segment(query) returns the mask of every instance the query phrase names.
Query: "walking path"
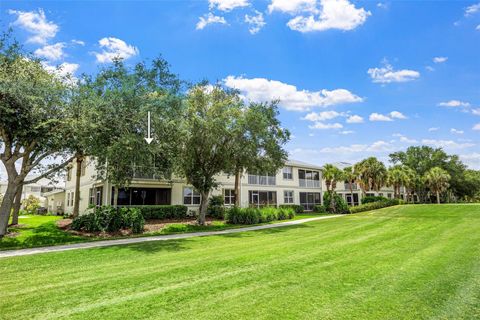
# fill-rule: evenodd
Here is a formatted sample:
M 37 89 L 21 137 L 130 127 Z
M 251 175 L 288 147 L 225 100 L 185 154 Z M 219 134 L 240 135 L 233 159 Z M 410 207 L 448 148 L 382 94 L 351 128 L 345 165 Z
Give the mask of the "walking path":
M 131 244 L 155 241 L 161 241 L 179 239 L 183 239 L 195 237 L 230 234 L 251 231 L 268 229 L 302 224 L 308 222 L 319 220 L 341 217 L 343 215 L 331 215 L 327 216 L 324 216 L 276 223 L 263 225 L 230 229 L 219 231 L 201 232 L 165 235 L 145 237 L 131 238 L 97 241 L 64 245 L 14 250 L 0 251 L 0 258 L 12 257 L 29 255 L 52 252 L 56 252 L 80 249 L 84 249 L 110 246 Z

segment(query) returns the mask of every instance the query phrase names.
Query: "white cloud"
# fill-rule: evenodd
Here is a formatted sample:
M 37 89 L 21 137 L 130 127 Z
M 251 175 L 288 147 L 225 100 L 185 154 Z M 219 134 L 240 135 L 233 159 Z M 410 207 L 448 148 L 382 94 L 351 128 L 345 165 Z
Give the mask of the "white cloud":
M 476 26 L 478 27 L 475 28 L 475 30 L 480 31 L 480 24 Z
M 304 11 L 311 12 L 316 12 L 316 0 L 272 0 L 267 10 L 271 13 L 274 11 L 279 11 L 284 13 L 288 13 L 292 14 L 297 13 Z
M 418 71 L 406 69 L 400 70 L 395 70 L 388 62 L 384 61 L 384 66 L 380 68 L 372 68 L 368 69 L 367 73 L 369 74 L 372 79 L 374 83 L 383 83 L 402 82 L 406 82 L 415 80 L 419 78 L 420 74 Z
M 472 114 L 480 116 L 480 108 L 476 108 L 478 109 L 472 109 Z
M 450 131 L 451 133 L 456 134 L 464 134 L 464 131 L 463 130 L 459 130 L 454 128 L 451 128 Z
M 472 130 L 479 131 L 480 131 L 480 123 L 476 124 L 475 124 L 473 128 L 472 129 Z
M 472 15 L 480 11 L 480 3 L 478 3 L 473 5 L 472 5 L 466 8 L 465 11 L 465 15 L 468 16 Z
M 250 34 L 255 34 L 259 32 L 266 24 L 264 20 L 263 14 L 260 12 L 255 10 L 256 15 L 252 16 L 248 15 L 249 14 L 245 15 L 245 22 L 249 24 L 250 25 L 249 30 Z
M 59 60 L 65 57 L 65 54 L 63 50 L 65 47 L 65 43 L 55 43 L 57 44 L 50 45 L 46 45 L 34 51 L 34 54 L 40 57 L 53 61 Z
M 59 29 L 58 25 L 50 21 L 48 21 L 43 10 L 39 8 L 38 12 L 32 11 L 27 12 L 23 11 L 13 10 L 8 10 L 9 14 L 16 15 L 17 19 L 13 23 L 13 25 L 18 26 L 23 29 L 32 34 L 32 36 L 28 38 L 27 42 L 34 43 L 45 44 L 49 38 L 54 38 Z
M 457 100 L 449 100 L 451 101 L 441 102 L 437 105 L 439 106 L 446 107 L 469 107 L 470 105 L 470 103 Z
M 98 63 L 103 63 L 112 62 L 116 58 L 127 59 L 134 56 L 139 54 L 139 50 L 135 47 L 131 45 L 129 45 L 124 41 L 120 39 L 112 37 L 106 37 L 99 40 L 99 46 L 103 49 L 101 53 L 96 52 L 94 53 L 96 57 Z
M 432 127 L 427 130 L 430 132 L 434 132 L 439 130 L 439 128 L 437 127 Z
M 302 117 L 303 120 L 316 121 L 321 121 L 330 120 L 340 116 L 342 116 L 342 114 L 335 111 L 324 111 L 322 112 L 317 112 L 319 113 L 312 112 L 308 114 L 303 118 Z
M 337 29 L 346 31 L 354 29 L 363 24 L 371 13 L 363 8 L 357 9 L 354 4 L 351 3 L 347 0 L 321 0 L 320 3 L 321 4 L 320 8 L 312 8 L 308 6 L 309 3 L 302 2 L 305 11 L 308 15 L 299 15 L 290 20 L 287 24 L 291 29 L 301 32 L 323 31 L 331 29 Z M 298 10 L 299 6 L 297 5 L 293 5 L 290 7 Z
M 364 121 L 363 117 L 362 117 L 358 115 L 351 115 L 353 116 L 349 116 L 346 121 L 348 123 L 363 123 Z
M 448 59 L 448 57 L 434 57 L 433 60 L 433 62 L 438 64 L 439 63 L 443 63 L 447 61 Z
M 196 30 L 200 30 L 204 29 L 207 25 L 212 24 L 221 24 L 226 25 L 227 23 L 224 17 L 220 16 L 216 16 L 211 13 L 207 13 L 209 14 L 202 16 L 204 17 L 200 17 L 198 22 L 196 25 Z
M 372 113 L 371 115 L 370 113 L 369 120 L 372 121 L 394 121 L 388 116 L 377 113 Z
M 318 91 L 299 90 L 293 85 L 286 84 L 279 81 L 262 78 L 255 78 L 249 79 L 241 77 L 229 76 L 223 80 L 225 85 L 230 88 L 238 89 L 247 100 L 260 102 L 263 101 L 280 100 L 280 105 L 288 110 L 301 111 L 307 111 L 314 107 L 326 107 L 341 104 L 363 102 L 362 98 L 345 89 L 325 90 L 325 89 Z
M 398 137 L 400 141 L 401 142 L 413 144 L 418 143 L 418 141 L 414 139 L 411 139 L 405 136 L 406 135 L 399 134 L 395 134 L 392 136 L 397 137 Z
M 383 9 L 388 9 L 388 4 L 386 3 L 379 2 L 378 4 L 377 2 L 377 7 Z
M 423 139 L 422 142 L 424 144 L 433 146 L 439 148 L 458 149 L 462 149 L 472 147 L 476 145 L 472 143 L 459 143 L 452 140 L 443 140 L 427 139 Z
M 311 129 L 318 129 L 322 130 L 335 129 L 342 129 L 343 127 L 343 125 L 339 123 L 330 123 L 326 124 L 321 122 L 315 122 L 315 124 L 308 127 Z
M 72 42 L 72 43 L 77 45 L 84 46 L 85 44 L 85 42 L 81 40 L 78 40 L 74 39 L 70 41 Z
M 426 66 L 425 68 L 426 70 L 431 72 L 435 71 L 435 68 L 434 68 L 430 66 Z
M 217 9 L 221 11 L 230 11 L 236 8 L 239 8 L 249 6 L 249 1 L 247 0 L 209 0 L 209 5 L 210 9 Z
M 394 150 L 393 146 L 388 142 L 382 141 L 384 140 L 379 140 L 369 145 L 367 144 L 353 144 L 349 146 L 329 147 L 324 148 L 319 150 L 322 153 L 334 153 L 343 154 L 348 153 L 371 152 L 381 152 L 390 151 Z
M 48 71 L 54 74 L 63 80 L 67 83 L 73 83 L 78 79 L 74 76 L 79 67 L 79 64 L 65 62 L 57 66 L 53 66 L 46 63 L 43 63 L 43 67 Z
M 461 161 L 465 163 L 468 166 L 473 169 L 480 170 L 480 153 L 477 153 L 473 152 L 475 153 L 459 155 Z
M 343 135 L 347 135 L 352 134 L 355 132 L 351 130 L 345 130 L 343 131 L 338 132 Z
M 396 111 L 391 111 L 393 112 L 389 112 L 391 113 L 389 114 L 392 119 L 407 119 L 407 117 L 400 112 Z

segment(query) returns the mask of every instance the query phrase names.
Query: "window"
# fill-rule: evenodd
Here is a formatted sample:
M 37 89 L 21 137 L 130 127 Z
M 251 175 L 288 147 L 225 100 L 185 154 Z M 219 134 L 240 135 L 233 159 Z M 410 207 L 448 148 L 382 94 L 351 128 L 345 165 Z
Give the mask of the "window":
M 284 167 L 283 170 L 283 179 L 288 180 L 292 180 L 293 178 L 293 168 L 291 167 Z
M 235 190 L 231 189 L 224 189 L 224 204 L 227 205 L 234 205 L 235 203 Z
M 365 195 L 368 197 L 372 197 L 376 195 L 373 193 L 366 193 Z
M 70 195 L 71 197 L 70 193 L 67 193 L 67 207 L 70 206 Z
M 321 195 L 320 193 L 312 192 L 300 192 L 300 205 L 302 205 L 303 206 L 305 210 L 313 210 L 315 205 L 320 205 L 321 203 Z
M 96 196 L 95 194 L 96 200 L 96 204 L 97 206 L 101 206 L 102 204 L 102 199 L 103 187 L 99 187 L 97 188 L 96 189 Z
M 319 177 L 320 177 L 319 171 L 306 170 L 300 169 L 299 172 L 299 186 L 302 187 L 314 188 L 315 187 L 320 187 L 320 181 Z
M 293 191 L 289 191 L 285 190 L 284 193 L 284 203 L 287 204 L 293 204 L 294 202 L 294 193 Z
M 274 175 L 255 175 L 249 174 L 248 177 L 248 184 L 261 185 L 276 185 L 276 176 Z
M 83 160 L 81 163 L 81 176 L 85 176 L 86 168 L 87 165 L 86 160 Z
M 67 169 L 67 181 L 71 181 L 72 177 L 72 168 L 70 167 L 68 168 Z
M 355 206 L 359 205 L 359 195 L 358 193 L 354 193 L 352 194 L 346 194 L 345 197 L 348 205 L 351 206 Z
M 188 187 L 183 189 L 184 205 L 199 205 L 200 203 L 200 194 L 192 188 L 188 188 Z
M 31 188 L 30 186 L 30 191 L 36 193 L 41 191 L 41 187 L 36 186 L 32 186 Z
M 387 196 L 390 200 L 392 198 L 392 194 L 390 193 L 388 193 Z
M 89 190 L 89 205 L 94 205 L 95 203 L 95 190 L 96 189 L 92 188 L 90 189 Z
M 252 206 L 276 206 L 277 202 L 277 195 L 275 191 L 261 191 L 255 190 L 253 191 L 249 191 L 249 204 Z

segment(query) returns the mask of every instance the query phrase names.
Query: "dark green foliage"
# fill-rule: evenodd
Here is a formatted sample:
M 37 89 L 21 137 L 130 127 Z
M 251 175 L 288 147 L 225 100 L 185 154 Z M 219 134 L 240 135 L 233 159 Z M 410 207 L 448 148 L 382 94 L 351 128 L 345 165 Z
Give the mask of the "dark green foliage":
M 371 202 L 387 201 L 388 199 L 384 197 L 380 196 L 367 196 L 363 198 L 362 198 L 361 202 L 363 203 L 361 204 L 373 203 Z
M 339 195 L 336 193 L 329 192 L 325 193 L 323 197 L 323 201 L 325 209 L 328 213 L 339 214 L 345 214 L 349 213 L 349 211 L 348 206 L 343 198 Z M 331 204 L 332 198 L 333 196 L 334 205 Z
M 145 220 L 139 210 L 135 208 L 116 208 L 109 206 L 103 206 L 87 214 L 81 215 L 73 220 L 72 225 L 72 230 L 91 232 L 101 232 L 105 231 L 112 232 L 116 232 L 122 229 L 131 229 L 133 233 L 139 233 L 143 232 L 144 224 Z
M 326 213 L 327 211 L 325 207 L 326 206 L 320 205 L 315 205 L 313 209 L 313 212 L 318 213 Z
M 226 215 L 226 219 L 228 223 L 235 224 L 254 224 L 268 222 L 278 220 L 282 220 L 291 219 L 295 217 L 295 212 L 293 208 L 281 208 L 267 207 L 259 209 L 257 208 L 244 208 L 234 207 L 227 210 Z
M 207 215 L 215 219 L 219 219 L 223 220 L 225 215 L 224 199 L 222 195 L 217 195 L 219 196 L 212 196 L 209 200 L 209 204 L 207 210 Z
M 138 209 L 145 219 L 183 219 L 187 218 L 188 207 L 181 205 L 157 205 L 155 206 L 144 206 L 134 207 Z
M 397 199 L 387 199 L 385 200 L 376 202 L 372 202 L 364 204 L 358 206 L 350 207 L 350 213 L 356 213 L 373 210 L 379 209 L 383 208 L 397 205 L 405 203 L 401 200 Z
M 300 214 L 304 212 L 304 210 L 303 206 L 299 205 L 291 204 L 283 204 L 278 206 L 281 208 L 290 208 L 294 209 L 294 210 L 296 214 Z

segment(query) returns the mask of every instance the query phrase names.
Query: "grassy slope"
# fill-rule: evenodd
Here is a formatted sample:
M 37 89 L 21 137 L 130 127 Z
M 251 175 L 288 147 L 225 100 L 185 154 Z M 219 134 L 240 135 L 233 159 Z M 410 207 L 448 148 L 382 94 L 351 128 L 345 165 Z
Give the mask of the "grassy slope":
M 158 231 L 136 235 L 124 236 L 119 236 L 107 238 L 97 237 L 84 237 L 71 234 L 60 229 L 54 223 L 62 217 L 53 216 L 27 215 L 29 216 L 20 216 L 19 220 L 20 226 L 8 229 L 10 232 L 19 233 L 14 237 L 7 237 L 0 240 L 0 250 L 6 250 L 27 248 L 49 246 L 83 242 L 97 241 L 99 240 L 148 236 L 207 231 L 218 231 L 228 229 L 244 227 L 244 225 L 234 225 L 221 221 L 215 221 L 212 225 L 202 226 L 180 223 L 172 224 Z M 294 220 L 316 217 L 327 214 L 304 213 L 296 216 Z M 280 221 L 273 221 L 269 223 L 276 223 Z
M 248 318 L 289 319 L 480 319 L 480 205 L 444 205 L 439 206 L 412 206 L 396 207 L 297 226 L 231 235 L 56 253 L 5 259 L 0 259 L 0 319 L 48 318 L 99 319 L 240 319 Z

